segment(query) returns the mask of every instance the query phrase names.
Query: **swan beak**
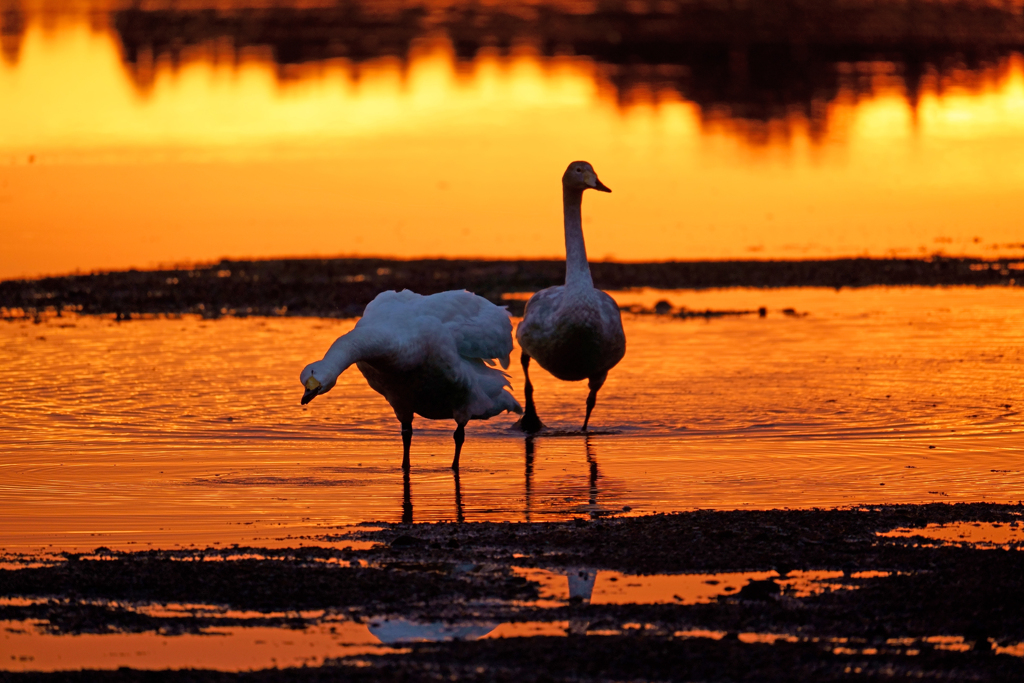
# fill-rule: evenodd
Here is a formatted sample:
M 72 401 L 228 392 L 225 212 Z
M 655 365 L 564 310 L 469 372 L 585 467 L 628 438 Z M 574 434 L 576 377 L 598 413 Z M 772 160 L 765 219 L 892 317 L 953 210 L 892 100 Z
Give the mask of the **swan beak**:
M 611 190 L 600 181 L 594 173 L 586 173 L 584 178 L 588 186 L 599 191 L 611 193 Z
M 305 383 L 304 385 L 306 389 L 301 400 L 301 405 L 307 405 L 314 397 L 318 395 L 321 387 L 320 382 L 314 377 L 310 377 Z

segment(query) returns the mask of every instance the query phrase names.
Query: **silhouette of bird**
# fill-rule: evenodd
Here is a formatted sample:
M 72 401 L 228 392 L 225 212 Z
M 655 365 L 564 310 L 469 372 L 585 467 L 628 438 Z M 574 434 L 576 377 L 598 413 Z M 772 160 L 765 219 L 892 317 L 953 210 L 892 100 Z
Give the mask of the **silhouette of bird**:
M 454 419 L 457 425 L 454 435 L 455 453 L 452 468 L 457 470 L 467 422 L 472 419 L 487 419 L 506 411 L 522 413 L 520 405 L 506 388 L 511 386 L 507 374 L 491 366 L 496 358 L 507 369 L 512 348 L 512 327 L 507 310 L 467 291 L 449 291 L 426 296 L 405 290 L 383 292 L 370 302 L 353 330 L 337 339 L 322 359 L 306 366 L 299 377 L 306 391 L 300 401 L 304 405 L 332 389 L 341 373 L 354 363 L 372 388 L 386 398 L 401 424 L 403 443 L 403 469 L 409 469 L 413 418 L 415 414 L 430 419 Z
M 590 380 L 583 431 L 587 430 L 597 393 L 605 381 L 608 373 L 625 355 L 626 342 L 618 306 L 608 294 L 594 287 L 586 254 L 581 221 L 582 194 L 587 189 L 611 192 L 598 178 L 590 163 L 576 160 L 569 165 L 562 178 L 566 263 L 565 285 L 547 288 L 534 294 L 527 303 L 523 319 L 517 329 L 517 338 L 522 349 L 521 360 L 525 376 L 526 409 L 518 425 L 524 432 L 535 433 L 544 427 L 537 414 L 533 399 L 533 388 L 529 378 L 529 359 L 535 358 L 539 365 L 557 378 L 566 381 Z

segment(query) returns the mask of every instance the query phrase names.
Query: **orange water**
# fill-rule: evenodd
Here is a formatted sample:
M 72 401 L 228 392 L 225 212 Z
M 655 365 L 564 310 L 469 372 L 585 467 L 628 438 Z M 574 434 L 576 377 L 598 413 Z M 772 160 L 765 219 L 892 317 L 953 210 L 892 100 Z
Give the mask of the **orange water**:
M 3 668 L 9 671 L 51 671 L 85 669 L 114 669 L 122 667 L 145 669 L 212 669 L 232 671 L 322 665 L 325 659 L 364 654 L 389 654 L 397 651 L 381 645 L 364 624 L 341 620 L 332 620 L 306 629 L 291 629 L 276 627 L 215 627 L 198 634 L 171 635 L 155 632 L 102 634 L 59 635 L 46 633 L 37 623 L 0 621 L 0 646 L 5 654 Z
M 470 424 L 458 480 L 449 469 L 454 423 L 416 420 L 409 485 L 402 480 L 399 426 L 388 406 L 352 368 L 331 393 L 302 408 L 298 373 L 353 322 L 296 318 L 113 320 L 82 317 L 0 323 L 0 548 L 15 551 L 248 543 L 267 546 L 312 543 L 311 535 L 345 532 L 355 522 L 379 520 L 552 520 L 631 509 L 630 514 L 701 508 L 771 508 L 935 501 L 1018 501 L 1024 488 L 1024 384 L 1024 292 L 1016 288 L 873 288 L 851 291 L 804 289 L 622 293 L 622 304 L 666 298 L 693 309 L 768 309 L 768 314 L 703 321 L 625 315 L 628 351 L 599 394 L 590 436 L 538 437 L 530 443 L 510 428 L 512 415 Z M 583 419 L 586 385 L 559 382 L 538 369 L 533 373 L 540 416 L 555 430 L 576 431 Z M 513 362 L 512 381 L 522 401 L 521 369 Z M 782 315 L 790 306 L 806 316 Z
M 1024 62 L 1013 54 L 988 67 L 925 79 L 913 104 L 892 63 L 836 64 L 869 84 L 857 92 L 845 86 L 819 104 L 829 125 L 817 130 L 799 114 L 765 124 L 766 135 L 753 140 L 743 134 L 750 121 L 708 121 L 709 113 L 671 89 L 621 101 L 602 64 L 583 57 L 543 57 L 528 47 L 488 51 L 460 64 L 444 36 L 420 35 L 403 58 L 313 61 L 286 68 L 258 49 L 233 53 L 217 43 L 184 50 L 177 61 L 159 58 L 142 84 L 99 1 L 67 10 L 29 3 L 0 68 L 0 160 L 0 278 L 237 257 L 329 255 L 560 257 L 562 249 L 559 178 L 569 160 L 587 158 L 615 193 L 586 198 L 584 220 L 591 257 L 636 260 L 921 255 L 937 252 L 993 256 L 1022 253 L 1018 202 L 1024 169 Z

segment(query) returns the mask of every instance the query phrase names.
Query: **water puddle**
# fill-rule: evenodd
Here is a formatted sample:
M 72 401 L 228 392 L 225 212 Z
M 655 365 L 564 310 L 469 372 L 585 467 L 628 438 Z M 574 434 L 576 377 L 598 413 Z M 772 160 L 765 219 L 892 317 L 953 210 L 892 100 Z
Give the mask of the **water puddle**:
M 958 522 L 949 524 L 930 524 L 921 528 L 900 528 L 878 534 L 879 536 L 891 538 L 913 538 L 917 537 L 934 541 L 939 545 L 968 546 L 981 549 L 989 549 L 1020 550 L 1024 549 L 1024 525 L 1019 522 L 1002 523 Z
M 794 598 L 803 598 L 839 590 L 855 590 L 859 585 L 850 581 L 888 577 L 892 573 L 883 571 L 860 572 L 847 575 L 840 571 L 826 570 L 792 571 L 783 576 L 774 571 L 697 574 L 632 575 L 614 571 L 572 568 L 558 572 L 544 569 L 513 567 L 515 574 L 540 585 L 540 599 L 536 606 L 555 606 L 576 601 L 594 605 L 615 604 L 671 604 L 688 605 L 709 603 L 732 595 L 740 599 L 764 600 L 776 594 Z
M 167 635 L 152 632 L 107 634 L 57 635 L 47 633 L 40 622 L 0 621 L 0 638 L 5 656 L 1 666 L 7 671 L 51 671 L 81 669 L 116 669 L 122 667 L 151 670 L 188 668 L 239 671 L 284 667 L 321 665 L 329 658 L 359 655 L 402 652 L 384 645 L 365 625 L 347 621 L 333 621 L 298 630 L 269 627 L 216 627 L 199 634 Z
M 336 658 L 411 652 L 399 646 L 407 643 L 466 641 L 485 639 L 578 636 L 599 637 L 641 632 L 657 638 L 735 640 L 746 644 L 817 643 L 834 654 L 867 656 L 890 655 L 914 656 L 927 649 L 963 652 L 983 648 L 998 654 L 1024 657 L 1024 643 L 975 643 L 959 635 L 889 638 L 883 643 L 843 637 L 808 637 L 786 632 L 729 632 L 696 628 L 672 631 L 656 623 L 622 622 L 585 613 L 568 619 L 509 621 L 485 617 L 452 621 L 421 621 L 394 615 L 373 617 L 360 622 L 324 609 L 264 612 L 203 603 L 136 603 L 96 600 L 70 601 L 9 596 L 0 599 L 0 608 L 62 607 L 100 607 L 110 611 L 141 615 L 158 621 L 145 632 L 117 632 L 73 634 L 55 633 L 48 620 L 37 618 L 0 621 L 2 668 L 11 671 L 49 671 L 130 667 L 145 670 L 192 668 L 239 671 L 300 666 L 320 666 Z M 570 605 L 694 605 L 723 599 L 757 600 L 806 598 L 834 591 L 856 590 L 862 582 L 892 576 L 887 570 L 850 573 L 832 570 L 745 572 L 690 574 L 633 575 L 615 571 L 574 568 L 559 570 L 513 567 L 514 574 L 540 585 L 540 599 L 529 603 L 493 603 L 491 607 L 561 608 Z M 157 623 L 161 620 L 181 620 L 192 630 L 179 632 L 180 623 Z

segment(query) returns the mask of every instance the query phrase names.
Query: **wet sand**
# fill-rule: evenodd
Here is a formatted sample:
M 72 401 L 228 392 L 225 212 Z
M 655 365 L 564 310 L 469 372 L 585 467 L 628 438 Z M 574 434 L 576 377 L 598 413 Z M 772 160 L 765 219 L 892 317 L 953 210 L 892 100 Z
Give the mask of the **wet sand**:
M 351 536 L 376 545 L 363 550 L 239 548 L 121 553 L 102 548 L 89 555 L 69 554 L 45 566 L 0 570 L 1 620 L 41 620 L 43 631 L 56 635 L 136 633 L 197 634 L 227 624 L 291 628 L 297 638 L 330 619 L 367 624 L 380 635 L 382 618 L 415 632 L 416 625 L 482 623 L 493 633 L 482 639 L 399 643 L 402 649 L 328 659 L 314 667 L 234 673 L 214 670 L 3 673 L 3 680 L 217 681 L 224 680 L 651 680 L 895 680 L 1018 680 L 1024 669 L 1024 542 L 1017 540 L 986 546 L 937 540 L 926 535 L 925 525 L 963 523 L 1016 532 L 1024 519 L 1023 505 L 937 504 L 828 510 L 706 511 L 621 519 L 575 520 L 561 523 L 387 524 Z M 551 591 L 543 576 L 619 569 L 631 576 L 763 572 L 711 599 L 692 601 L 685 594 L 628 601 L 598 600 L 599 589 Z M 236 614 L 139 615 L 140 604 L 218 604 Z M 800 591 L 797 577 L 815 572 L 832 577 L 816 589 Z M 894 529 L 907 529 L 902 536 L 879 536 Z M 532 630 L 545 635 L 516 638 Z

